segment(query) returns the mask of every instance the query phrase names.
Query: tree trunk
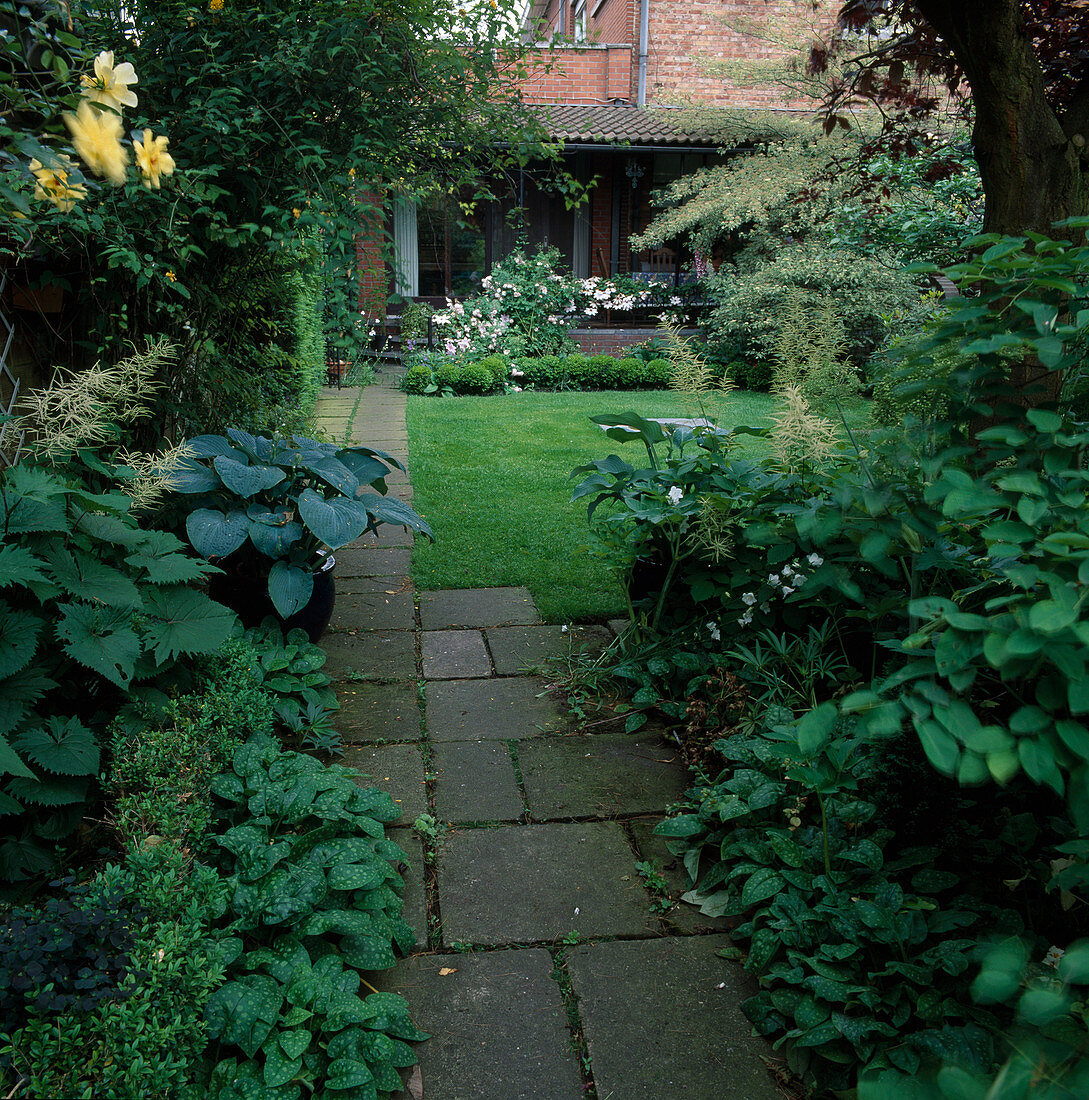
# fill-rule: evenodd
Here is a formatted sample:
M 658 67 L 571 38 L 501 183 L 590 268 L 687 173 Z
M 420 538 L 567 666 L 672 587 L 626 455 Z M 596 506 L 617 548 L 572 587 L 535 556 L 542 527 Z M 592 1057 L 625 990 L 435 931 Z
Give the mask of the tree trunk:
M 1089 212 L 1089 183 L 1086 139 L 1089 135 L 1089 87 L 1081 87 L 1070 102 L 1057 108 L 1048 102 L 1044 77 L 1030 39 L 1021 25 L 1019 0 L 916 0 L 916 6 L 952 51 L 970 83 L 976 116 L 973 141 L 985 193 L 985 231 L 1018 235 L 1028 231 L 1050 233 L 1054 221 Z

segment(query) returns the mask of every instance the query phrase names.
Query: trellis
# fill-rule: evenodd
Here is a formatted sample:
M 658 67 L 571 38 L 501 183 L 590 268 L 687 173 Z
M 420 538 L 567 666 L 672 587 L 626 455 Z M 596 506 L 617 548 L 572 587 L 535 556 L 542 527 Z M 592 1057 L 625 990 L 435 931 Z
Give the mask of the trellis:
M 12 414 L 18 398 L 20 387 L 20 381 L 12 372 L 8 363 L 9 354 L 14 340 L 14 325 L 2 308 L 3 294 L 9 277 L 6 272 L 0 272 L 0 342 L 2 346 L 0 353 L 0 414 Z M 24 432 L 8 434 L 9 423 L 0 420 L 0 464 L 13 465 L 18 460 L 24 437 Z

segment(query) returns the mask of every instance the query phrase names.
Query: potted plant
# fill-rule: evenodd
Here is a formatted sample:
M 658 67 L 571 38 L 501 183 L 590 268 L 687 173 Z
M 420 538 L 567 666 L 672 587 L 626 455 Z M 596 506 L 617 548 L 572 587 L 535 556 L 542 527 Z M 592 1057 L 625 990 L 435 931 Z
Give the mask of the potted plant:
M 202 435 L 186 441 L 191 454 L 173 477 L 173 490 L 184 496 L 184 529 L 198 555 L 221 566 L 226 574 L 212 582 L 212 596 L 236 610 L 247 625 L 258 623 L 272 611 L 289 627 L 302 626 L 315 641 L 329 621 L 333 603 L 332 552 L 385 523 L 401 524 L 432 538 L 430 527 L 406 503 L 386 496 L 385 478 L 391 467 L 404 468 L 393 456 L 362 446 L 341 448 L 298 435 L 268 438 L 229 428 L 226 435 Z

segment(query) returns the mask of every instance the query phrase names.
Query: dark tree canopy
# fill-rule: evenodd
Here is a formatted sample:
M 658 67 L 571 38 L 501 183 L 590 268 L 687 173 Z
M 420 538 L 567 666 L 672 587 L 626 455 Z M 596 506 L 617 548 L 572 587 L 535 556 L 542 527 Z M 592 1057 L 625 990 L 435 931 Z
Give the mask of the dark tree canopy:
M 970 95 L 973 117 L 973 142 L 986 194 L 985 230 L 999 232 L 1047 231 L 1056 220 L 1089 212 L 1089 0 L 845 0 L 838 13 L 838 34 L 814 47 L 809 62 L 814 71 L 830 71 L 833 59 L 840 63 L 825 102 L 826 128 L 846 123 L 845 110 L 860 101 L 877 106 L 885 114 L 887 138 L 903 149 L 925 142 L 930 119 L 944 104 Z

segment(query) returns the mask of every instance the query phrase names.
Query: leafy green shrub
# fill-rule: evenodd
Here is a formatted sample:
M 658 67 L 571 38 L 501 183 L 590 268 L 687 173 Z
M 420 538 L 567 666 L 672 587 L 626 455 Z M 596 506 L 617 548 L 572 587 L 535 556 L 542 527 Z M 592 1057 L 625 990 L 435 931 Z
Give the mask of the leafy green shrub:
M 111 995 L 91 1005 L 63 1004 L 48 973 L 40 980 L 42 989 L 23 1023 L 0 1038 L 0 1059 L 25 1078 L 28 1096 L 61 1096 L 92 1100 L 105 1096 L 125 1100 L 139 1100 L 150 1095 L 195 1100 L 205 1095 L 200 1062 L 208 1039 L 202 1011 L 211 991 L 223 981 L 227 940 L 211 926 L 224 911 L 226 889 L 212 869 L 193 863 L 170 842 L 129 852 L 125 866 L 108 865 L 82 893 L 90 922 L 102 929 L 112 922 L 126 930 L 112 933 L 94 967 L 111 978 Z M 96 973 L 76 978 L 76 985 L 94 991 Z M 87 950 L 87 941 L 74 926 L 69 935 L 81 935 L 71 950 Z
M 211 652 L 229 636 L 235 617 L 192 586 L 211 570 L 185 553 L 181 541 L 164 532 L 142 530 L 130 510 L 130 498 L 119 491 L 96 492 L 89 486 L 97 475 L 73 460 L 57 472 L 28 462 L 0 471 L 0 615 L 2 638 L 0 669 L 0 767 L 5 775 L 0 797 L 8 816 L 0 852 L 0 877 L 17 880 L 50 867 L 51 847 L 74 829 L 93 790 L 99 766 L 101 730 L 129 696 L 137 696 L 170 671 L 178 657 Z
M 410 394 L 424 394 L 434 383 L 433 373 L 430 367 L 423 363 L 416 363 L 409 367 L 402 378 L 400 386 L 403 392 Z
M 624 390 L 668 388 L 672 372 L 669 362 L 665 359 L 643 360 L 635 357 L 619 358 L 605 354 L 593 356 L 575 355 L 532 358 L 521 357 L 514 362 L 517 373 L 512 379 L 521 385 L 542 389 L 569 390 Z
M 148 836 L 169 837 L 198 851 L 207 845 L 204 836 L 211 822 L 210 783 L 229 764 L 237 748 L 251 735 L 272 733 L 276 716 L 273 696 L 268 689 L 261 655 L 242 640 L 232 639 L 200 669 L 204 689 L 175 697 L 159 707 L 148 703 L 130 707 L 114 725 L 106 789 L 113 802 L 114 825 L 125 843 L 142 844 Z
M 988 1014 L 971 1008 L 968 992 L 971 957 L 982 930 L 1020 931 L 1017 917 L 952 892 L 960 884 L 957 875 L 934 867 L 937 850 L 916 847 L 875 825 L 877 807 L 860 792 L 874 763 L 867 742 L 836 726 L 835 709 L 816 712 L 799 725 L 778 724 L 757 734 L 718 742 L 715 747 L 732 766 L 715 781 L 692 792 L 688 811 L 659 825 L 658 835 L 677 838 L 695 888 L 684 897 L 707 915 L 743 918 L 731 935 L 745 950 L 745 966 L 757 975 L 761 990 L 741 1006 L 762 1034 L 794 1040 L 793 1062 L 824 1087 L 851 1087 L 859 1064 L 877 1070 L 895 1066 L 911 1076 L 937 1055 L 965 1058 L 977 1073 L 992 1064 L 994 1047 L 983 1025 L 994 1025 Z
M 815 243 L 785 245 L 777 249 L 773 259 L 756 261 L 741 271 L 724 267 L 708 281 L 714 304 L 706 319 L 708 343 L 726 358 L 771 363 L 790 291 L 799 289 L 815 301 L 825 297 L 833 300 L 846 328 L 848 357 L 856 365 L 861 365 L 887 334 L 883 317 L 918 298 L 918 289 L 910 276 L 904 275 L 898 262 L 888 262 Z
M 455 379 L 452 383 L 455 393 L 459 395 L 480 395 L 489 393 L 497 388 L 497 382 L 493 371 L 484 362 L 466 363 L 459 369 Z
M 410 351 L 420 348 L 426 343 L 428 331 L 428 321 L 435 311 L 428 303 L 409 302 L 404 304 L 400 317 L 400 330 L 403 348 Z

